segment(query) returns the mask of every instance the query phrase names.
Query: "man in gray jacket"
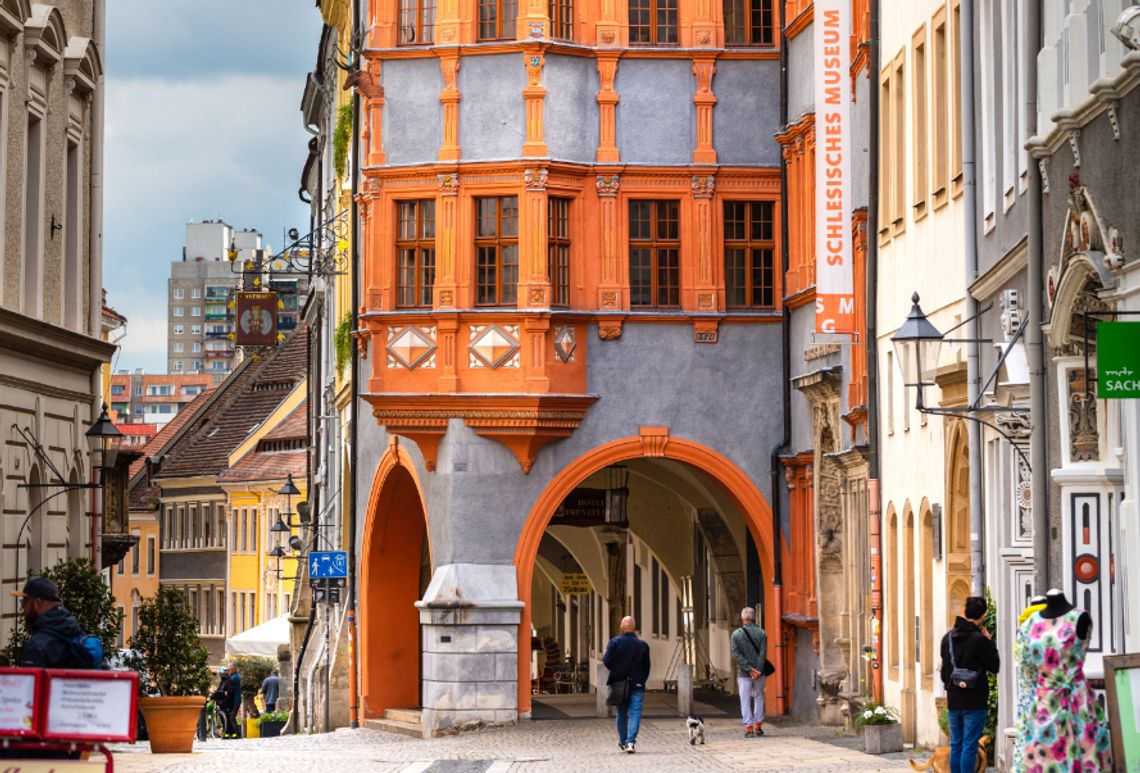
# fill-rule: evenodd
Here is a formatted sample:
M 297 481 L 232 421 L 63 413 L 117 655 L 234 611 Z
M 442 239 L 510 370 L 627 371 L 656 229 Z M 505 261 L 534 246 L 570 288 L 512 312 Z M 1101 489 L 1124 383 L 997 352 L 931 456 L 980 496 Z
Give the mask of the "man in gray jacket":
M 764 668 L 766 660 L 767 638 L 765 631 L 755 623 L 756 615 L 754 607 L 745 607 L 740 613 L 742 625 L 733 632 L 731 639 L 732 653 L 738 668 L 737 679 L 745 737 L 764 736 L 762 725 L 765 716 L 765 704 L 764 689 L 765 683 Z

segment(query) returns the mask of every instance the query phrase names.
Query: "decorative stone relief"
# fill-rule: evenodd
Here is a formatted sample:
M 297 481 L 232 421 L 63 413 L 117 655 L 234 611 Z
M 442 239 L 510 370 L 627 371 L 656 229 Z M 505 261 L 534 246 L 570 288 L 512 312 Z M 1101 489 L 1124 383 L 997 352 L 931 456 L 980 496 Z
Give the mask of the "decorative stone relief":
M 711 175 L 697 175 L 691 177 L 691 186 L 694 198 L 711 198 L 715 191 L 715 177 Z
M 459 184 L 459 177 L 458 173 L 453 172 L 451 173 L 442 173 L 437 175 L 438 186 L 440 194 L 445 196 L 458 194 Z
M 409 326 L 388 327 L 388 342 L 386 348 L 388 357 L 387 362 L 389 368 L 401 367 L 412 370 L 418 367 L 425 368 L 434 368 L 436 364 L 436 327 L 409 325 Z
M 525 190 L 535 192 L 541 192 L 546 190 L 548 177 L 548 170 L 544 168 L 538 169 L 533 169 L 529 168 L 524 170 L 523 178 Z
M 553 338 L 555 355 L 560 362 L 567 363 L 574 361 L 574 355 L 576 347 L 576 335 L 573 327 L 567 326 L 559 326 L 554 329 L 554 336 Z
M 1097 408 L 1095 397 L 1089 390 L 1083 368 L 1075 368 L 1067 372 L 1069 439 L 1071 462 L 1088 461 L 1096 461 L 1100 460 Z M 1088 376 L 1095 379 L 1095 371 L 1091 371 Z
M 596 186 L 597 194 L 602 197 L 616 197 L 618 193 L 620 184 L 620 177 L 617 175 L 598 175 L 596 178 Z
M 519 368 L 519 325 L 472 325 L 469 330 L 469 367 L 474 368 Z

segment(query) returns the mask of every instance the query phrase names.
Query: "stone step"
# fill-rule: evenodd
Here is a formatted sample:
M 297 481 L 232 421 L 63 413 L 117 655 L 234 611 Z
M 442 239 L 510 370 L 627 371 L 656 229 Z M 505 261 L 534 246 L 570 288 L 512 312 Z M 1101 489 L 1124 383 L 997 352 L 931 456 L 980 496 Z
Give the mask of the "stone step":
M 418 709 L 386 709 L 384 716 L 385 719 L 417 725 L 421 724 L 422 711 Z
M 425 737 L 422 726 L 418 723 L 411 723 L 388 719 L 365 719 L 365 727 L 376 730 L 421 739 Z

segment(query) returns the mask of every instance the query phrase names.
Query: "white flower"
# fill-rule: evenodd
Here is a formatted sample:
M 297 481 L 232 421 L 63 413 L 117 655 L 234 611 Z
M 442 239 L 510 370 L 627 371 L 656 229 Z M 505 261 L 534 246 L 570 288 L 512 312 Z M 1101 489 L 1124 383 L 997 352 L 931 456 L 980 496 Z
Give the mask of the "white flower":
M 864 711 L 863 716 L 866 719 L 871 719 L 873 715 L 872 711 L 868 709 L 868 710 Z
M 875 713 L 880 715 L 884 715 L 887 713 L 884 707 L 880 706 L 874 710 Z

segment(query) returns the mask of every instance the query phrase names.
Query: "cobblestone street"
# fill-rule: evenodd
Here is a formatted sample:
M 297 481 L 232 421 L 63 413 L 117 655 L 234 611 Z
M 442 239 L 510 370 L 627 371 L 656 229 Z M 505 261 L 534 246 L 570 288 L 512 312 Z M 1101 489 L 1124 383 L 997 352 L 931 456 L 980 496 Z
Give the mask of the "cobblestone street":
M 834 729 L 788 723 L 767 726 L 764 738 L 744 739 L 737 725 L 724 718 L 707 723 L 707 745 L 690 747 L 682 719 L 651 719 L 643 722 L 636 755 L 619 753 L 610 720 L 524 722 L 514 726 L 425 741 L 365 729 L 337 731 L 331 735 L 200 743 L 193 755 L 150 755 L 145 744 L 116 747 L 116 770 L 125 773 L 224 771 L 284 772 L 385 771 L 404 773 L 502 773 L 524 771 L 566 773 L 609 770 L 780 771 L 868 773 L 872 771 L 909 770 L 906 753 L 879 757 L 861 753 L 859 739 L 837 735 Z

